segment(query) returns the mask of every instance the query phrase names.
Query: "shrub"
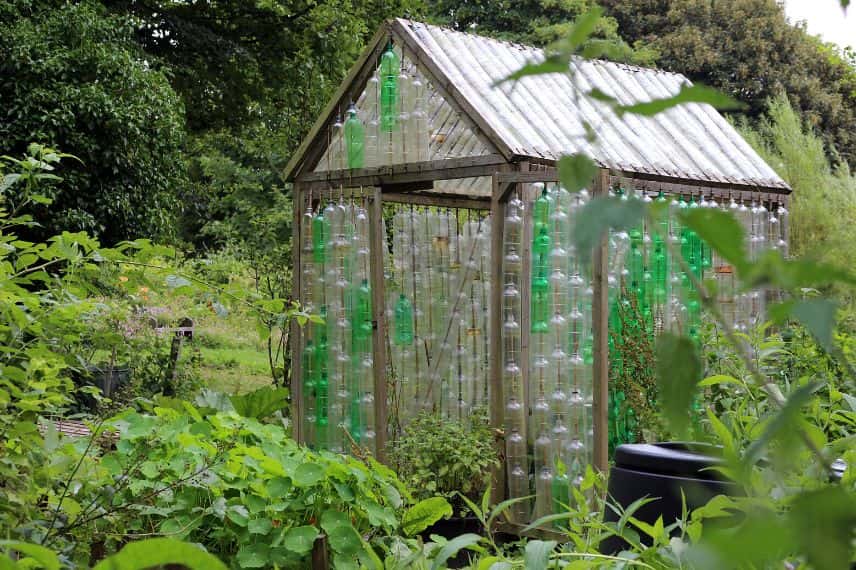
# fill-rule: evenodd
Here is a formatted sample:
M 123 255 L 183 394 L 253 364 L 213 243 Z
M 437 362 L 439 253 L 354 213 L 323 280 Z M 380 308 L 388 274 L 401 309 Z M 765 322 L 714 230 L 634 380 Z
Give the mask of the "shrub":
M 462 503 L 454 497 L 458 492 L 477 502 L 491 481 L 491 468 L 499 465 L 493 434 L 483 419 L 478 418 L 466 424 L 447 419 L 434 414 L 423 413 L 416 417 L 406 426 L 404 435 L 391 446 L 390 461 L 406 484 L 412 488 L 417 498 L 423 499 L 436 495 L 441 495 L 450 498 L 454 504 L 460 507 Z

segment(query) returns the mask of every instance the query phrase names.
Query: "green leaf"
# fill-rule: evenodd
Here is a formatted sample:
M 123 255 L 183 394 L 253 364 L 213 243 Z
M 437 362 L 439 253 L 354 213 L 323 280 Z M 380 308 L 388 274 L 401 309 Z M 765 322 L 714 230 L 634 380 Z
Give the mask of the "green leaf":
M 335 526 L 328 534 L 328 541 L 330 546 L 335 552 L 347 555 L 354 555 L 362 549 L 362 539 L 352 525 L 348 524 Z
M 689 411 L 699 382 L 703 373 L 702 363 L 694 343 L 688 338 L 666 332 L 659 335 L 656 342 L 656 367 L 658 391 L 663 412 L 672 429 L 680 435 L 684 435 L 690 422 Z
M 297 467 L 293 476 L 294 484 L 299 487 L 308 487 L 314 485 L 319 481 L 324 478 L 324 471 L 322 467 L 314 463 L 303 463 Z
M 43 546 L 20 541 L 6 540 L 0 540 L 0 547 L 4 547 L 8 550 L 13 550 L 25 555 L 33 560 L 46 570 L 60 570 L 60 564 L 58 558 L 54 552 Z
M 817 570 L 829 570 L 847 568 L 851 561 L 852 543 L 856 527 L 856 498 L 840 485 L 832 485 L 822 489 L 803 492 L 793 501 L 788 519 L 794 535 L 800 543 L 801 549 L 806 554 L 809 564 Z
M 616 103 L 616 99 L 612 96 L 607 94 L 598 88 L 594 88 L 588 92 L 588 96 L 597 101 L 607 103 L 611 105 Z
M 708 377 L 701 381 L 698 385 L 700 387 L 707 387 L 716 385 L 729 384 L 733 384 L 742 385 L 741 381 L 731 376 L 720 374 Z
M 478 534 L 468 533 L 456 537 L 443 545 L 437 553 L 432 564 L 432 570 L 437 570 L 442 569 L 448 559 L 456 555 L 461 550 L 466 548 L 473 549 L 478 549 L 478 546 L 482 539 Z
M 709 104 L 719 110 L 737 110 L 745 108 L 745 104 L 715 89 L 699 84 L 694 85 L 683 85 L 676 95 L 669 97 L 631 105 L 619 106 L 615 109 L 619 115 L 627 113 L 652 116 L 675 106 L 688 103 L 700 103 Z
M 767 422 L 760 436 L 753 441 L 746 450 L 744 462 L 747 470 L 751 468 L 762 456 L 764 450 L 770 442 L 776 439 L 782 440 L 792 443 L 796 443 L 800 427 L 800 410 L 811 398 L 813 393 L 817 391 L 824 384 L 818 383 L 811 383 L 802 386 L 791 392 L 782 408 L 774 412 L 771 420 Z
M 552 49 L 562 54 L 569 56 L 577 51 L 595 30 L 603 14 L 603 8 L 595 4 L 590 10 L 576 18 L 569 33 L 563 38 L 553 45 Z
M 791 315 L 809 330 L 825 350 L 830 351 L 833 346 L 833 334 L 836 312 L 838 307 L 836 302 L 830 299 L 817 298 L 813 299 L 803 300 L 794 303 L 790 311 Z
M 284 537 L 283 544 L 287 549 L 301 556 L 309 553 L 312 549 L 315 541 L 320 534 L 317 528 L 313 526 L 300 526 L 289 529 Z
M 195 545 L 167 538 L 154 538 L 128 544 L 118 553 L 105 559 L 95 566 L 92 570 L 140 570 L 169 565 L 181 565 L 193 570 L 227 570 L 226 566 L 215 557 Z
M 242 546 L 239 550 L 236 557 L 240 568 L 260 568 L 269 566 L 270 558 L 270 546 L 260 543 Z
M 563 187 L 570 192 L 574 193 L 590 187 L 592 182 L 598 171 L 598 167 L 592 159 L 582 154 L 575 154 L 561 157 L 558 163 L 558 172 L 559 178 Z
M 451 517 L 453 513 L 453 509 L 446 499 L 442 497 L 434 497 L 420 501 L 404 512 L 401 523 L 404 534 L 408 536 L 412 536 L 421 532 L 441 519 Z
M 557 545 L 557 541 L 552 541 L 530 540 L 525 546 L 524 565 L 527 570 L 546 570 L 548 566 L 551 554 Z
M 606 234 L 609 229 L 618 230 L 625 230 L 634 226 L 642 219 L 645 210 L 643 202 L 636 200 L 622 200 L 616 197 L 598 196 L 587 202 L 578 215 L 579 222 L 574 226 L 573 233 L 574 244 L 584 266 L 590 261 L 594 248 Z
M 283 387 L 275 388 L 271 386 L 265 386 L 247 394 L 237 395 L 233 395 L 228 398 L 237 413 L 245 417 L 261 420 L 286 407 L 289 390 Z
M 681 222 L 694 230 L 699 236 L 703 240 L 722 257 L 742 273 L 746 265 L 745 231 L 743 227 L 731 213 L 712 208 L 691 208 L 681 213 Z
M 569 70 L 569 62 L 567 58 L 563 58 L 559 56 L 548 56 L 545 60 L 535 63 L 528 63 L 516 71 L 497 81 L 492 85 L 496 86 L 511 81 L 517 81 L 525 77 L 533 75 L 541 75 L 553 73 L 567 73 Z
M 265 535 L 269 533 L 272 528 L 272 523 L 269 519 L 263 518 L 258 519 L 251 519 L 248 524 L 248 531 L 252 534 L 256 534 Z

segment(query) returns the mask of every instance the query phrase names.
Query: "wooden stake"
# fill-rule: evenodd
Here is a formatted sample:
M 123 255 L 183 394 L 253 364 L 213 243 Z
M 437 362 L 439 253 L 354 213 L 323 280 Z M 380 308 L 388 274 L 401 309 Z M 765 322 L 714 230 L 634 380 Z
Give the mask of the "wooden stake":
M 295 318 L 291 320 L 290 327 L 290 336 L 292 343 L 291 365 L 292 431 L 293 437 L 298 443 L 305 444 L 305 436 L 303 432 L 304 402 L 302 386 L 302 363 L 303 337 L 301 329 Z M 305 206 L 303 192 L 300 183 L 294 183 L 292 190 L 292 203 L 293 213 L 292 236 L 292 298 L 298 301 L 302 299 L 301 279 L 302 275 L 301 260 L 301 229 L 302 213 Z

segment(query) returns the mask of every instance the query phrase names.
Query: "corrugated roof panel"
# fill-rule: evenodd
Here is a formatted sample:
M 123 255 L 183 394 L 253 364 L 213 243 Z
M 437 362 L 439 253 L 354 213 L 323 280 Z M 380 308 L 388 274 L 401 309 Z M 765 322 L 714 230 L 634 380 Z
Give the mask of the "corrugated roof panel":
M 514 83 L 495 84 L 526 63 L 543 60 L 543 50 L 400 19 L 403 29 L 427 54 L 466 101 L 495 133 L 502 143 L 514 153 L 535 158 L 555 159 L 563 155 L 584 152 L 603 165 L 631 172 L 656 173 L 687 179 L 748 184 L 776 188 L 788 188 L 785 183 L 714 108 L 705 104 L 688 104 L 672 108 L 653 117 L 634 115 L 617 116 L 607 104 L 580 95 L 595 87 L 626 105 L 674 95 L 688 80 L 679 74 L 596 60 L 575 60 L 572 64 L 573 75 L 555 74 L 526 77 Z M 584 123 L 588 123 L 598 136 L 594 145 L 586 141 Z

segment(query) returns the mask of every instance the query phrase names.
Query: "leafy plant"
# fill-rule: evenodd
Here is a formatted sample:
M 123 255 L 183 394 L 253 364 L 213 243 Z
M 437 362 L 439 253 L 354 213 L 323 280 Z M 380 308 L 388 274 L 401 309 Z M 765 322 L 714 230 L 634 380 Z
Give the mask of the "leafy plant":
M 458 498 L 479 499 L 490 482 L 491 470 L 499 464 L 492 433 L 485 423 L 477 419 L 468 425 L 424 412 L 411 420 L 405 428 L 405 433 L 390 446 L 390 462 L 408 486 L 412 488 L 416 497 L 427 499 L 437 494 L 449 498 L 459 510 L 465 506 Z

